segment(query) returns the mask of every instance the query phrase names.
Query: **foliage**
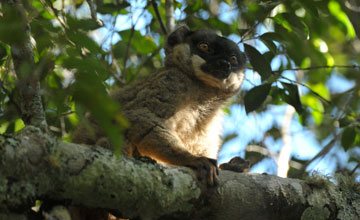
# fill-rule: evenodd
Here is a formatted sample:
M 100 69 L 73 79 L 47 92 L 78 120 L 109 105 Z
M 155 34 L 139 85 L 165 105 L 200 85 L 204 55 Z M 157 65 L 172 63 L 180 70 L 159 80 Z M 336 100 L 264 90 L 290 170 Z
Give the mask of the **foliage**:
M 174 5 L 176 13 L 177 23 L 185 23 L 192 28 L 210 28 L 240 40 L 239 45 L 247 54 L 250 72 L 247 78 L 260 77 L 261 82 L 252 82 L 254 86 L 233 104 L 245 105 L 247 113 L 254 111 L 261 112 L 269 112 L 269 106 L 290 104 L 297 110 L 297 118 L 305 129 L 312 130 L 320 143 L 342 133 L 342 139 L 338 142 L 344 150 L 352 154 L 359 151 L 360 141 L 359 111 L 360 107 L 359 66 L 360 30 L 357 19 L 360 15 L 359 9 L 360 5 L 354 1 L 316 0 L 240 1 L 177 1 Z M 108 98 L 107 91 L 116 86 L 121 86 L 149 74 L 155 69 L 160 67 L 164 56 L 162 48 L 165 39 L 154 9 L 149 3 L 138 1 L 95 0 L 97 14 L 102 23 L 91 17 L 87 1 L 37 0 L 28 0 L 25 8 L 30 26 L 34 44 L 33 50 L 37 67 L 48 67 L 40 75 L 45 111 L 50 130 L 64 140 L 71 140 L 71 134 L 79 120 L 85 120 L 85 111 L 92 112 L 115 143 L 120 146 L 121 139 L 119 135 L 127 124 L 125 119 L 119 113 L 120 106 Z M 1 3 L 0 20 L 0 133 L 13 133 L 24 127 L 16 103 L 17 89 L 16 79 L 11 59 L 10 44 L 22 41 L 24 37 L 20 20 L 13 11 L 11 4 Z M 330 80 L 335 77 L 346 82 L 348 89 L 341 88 L 345 84 L 330 85 Z M 161 0 L 157 6 L 161 16 L 165 21 L 165 2 Z M 349 159 L 359 164 L 360 157 L 355 155 Z M 269 130 L 267 134 L 277 136 Z

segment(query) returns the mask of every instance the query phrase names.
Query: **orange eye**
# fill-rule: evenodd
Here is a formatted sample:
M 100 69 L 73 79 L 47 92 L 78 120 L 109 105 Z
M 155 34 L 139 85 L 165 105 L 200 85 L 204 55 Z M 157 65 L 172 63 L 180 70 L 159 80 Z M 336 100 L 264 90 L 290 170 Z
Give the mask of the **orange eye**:
M 200 49 L 204 52 L 208 52 L 209 51 L 209 47 L 208 44 L 204 43 L 201 43 L 198 45 L 199 49 Z
M 238 61 L 237 62 L 237 57 L 236 56 L 232 56 L 230 57 L 230 61 L 232 64 L 236 64 Z

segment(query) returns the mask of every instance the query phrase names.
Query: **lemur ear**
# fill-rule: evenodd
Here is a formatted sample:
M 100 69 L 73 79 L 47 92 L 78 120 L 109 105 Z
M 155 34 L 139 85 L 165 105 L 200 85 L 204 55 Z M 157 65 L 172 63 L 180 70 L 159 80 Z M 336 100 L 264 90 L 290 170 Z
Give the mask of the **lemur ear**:
M 186 37 L 192 32 L 188 26 L 186 25 L 182 25 L 178 27 L 171 33 L 170 33 L 167 39 L 167 46 L 173 47 L 174 46 L 177 44 L 182 43 L 184 42 Z
M 173 31 L 173 32 L 168 35 L 166 43 L 165 50 L 171 50 L 175 45 L 180 44 L 185 42 L 186 37 L 193 33 L 187 25 L 182 25 L 178 27 Z

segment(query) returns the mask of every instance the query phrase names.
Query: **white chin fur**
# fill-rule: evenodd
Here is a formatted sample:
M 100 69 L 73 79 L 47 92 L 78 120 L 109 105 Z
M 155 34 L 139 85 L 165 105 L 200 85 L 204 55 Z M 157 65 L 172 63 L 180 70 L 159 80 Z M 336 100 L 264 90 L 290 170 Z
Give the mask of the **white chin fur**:
M 191 58 L 192 63 L 196 77 L 205 83 L 213 87 L 228 90 L 226 89 L 235 90 L 239 89 L 243 81 L 244 77 L 244 73 L 242 72 L 232 72 L 227 78 L 222 80 L 214 77 L 212 75 L 204 73 L 201 69 L 201 67 L 206 61 L 199 56 L 194 54 Z

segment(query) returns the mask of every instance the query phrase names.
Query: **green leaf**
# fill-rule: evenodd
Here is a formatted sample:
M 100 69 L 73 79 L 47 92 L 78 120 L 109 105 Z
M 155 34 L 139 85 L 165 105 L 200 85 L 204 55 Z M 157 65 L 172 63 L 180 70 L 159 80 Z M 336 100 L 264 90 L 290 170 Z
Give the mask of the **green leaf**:
M 322 102 L 315 96 L 311 94 L 306 94 L 301 97 L 301 100 L 303 104 L 311 108 L 311 114 L 314 119 L 316 125 L 320 125 L 323 121 L 324 113 L 324 107 Z
M 7 53 L 7 49 L 5 48 L 5 44 L 2 44 L 0 41 L 0 61 L 6 58 L 8 54 Z M 1 66 L 1 62 L 0 64 Z
M 298 17 L 295 15 L 291 13 L 280 13 L 273 17 L 273 20 L 277 23 L 281 25 L 287 30 L 290 32 L 296 32 L 296 34 L 300 36 L 304 39 L 307 39 L 309 34 L 309 29 L 305 23 Z
M 133 42 L 132 44 L 136 51 L 140 53 L 141 54 L 148 54 L 156 50 L 157 46 L 153 40 L 150 36 L 136 36 L 138 35 L 134 36 Z
M 266 99 L 269 93 L 271 88 L 271 84 L 269 83 L 265 83 L 265 84 L 257 86 L 256 86 L 247 92 L 244 99 L 245 105 L 245 109 L 247 114 L 255 110 L 261 106 Z
M 347 32 L 349 37 L 354 38 L 356 35 L 355 30 L 350 20 L 344 11 L 342 11 L 341 6 L 337 1 L 332 0 L 332 1 L 329 2 L 328 7 L 331 14 L 335 17 L 342 23 L 346 26 Z
M 266 46 L 267 47 L 268 47 L 271 52 L 276 53 L 277 49 L 277 47 L 272 40 L 267 39 L 262 36 L 259 37 L 259 38 Z
M 124 9 L 127 7 L 131 5 L 128 2 L 124 1 L 121 3 L 108 3 L 104 4 L 99 7 L 98 7 L 97 11 L 98 13 L 107 14 L 117 15 L 118 14 L 125 14 L 130 13 Z
M 132 30 L 123 30 L 125 31 L 120 31 L 119 33 L 121 37 L 123 42 L 127 44 L 131 40 L 132 49 L 133 47 L 138 53 L 143 54 L 148 54 L 154 51 L 157 47 L 157 46 L 153 40 L 150 36 L 142 36 L 140 32 L 138 31 L 134 31 L 132 34 Z
M 289 93 L 284 93 L 286 94 L 285 99 L 284 101 L 289 104 L 293 106 L 299 114 L 301 114 L 303 110 L 302 104 L 301 103 L 297 85 L 281 82 L 281 83 L 284 87 L 284 89 Z
M 4 4 L 2 8 L 2 16 L 0 16 L 0 41 L 5 42 L 3 43 L 11 44 L 21 42 L 25 40 L 27 36 L 26 35 L 25 27 L 20 15 L 18 15 L 18 14 L 14 7 L 9 6 L 8 4 Z
M 77 48 L 81 48 L 81 49 L 85 48 L 89 50 L 94 55 L 100 52 L 101 50 L 100 46 L 91 38 L 86 34 L 81 32 L 75 31 L 68 31 L 68 37 L 75 43 Z
M 319 18 L 319 15 L 318 10 L 316 6 L 314 8 L 314 2 L 311 0 L 303 0 L 298 2 L 303 5 L 307 12 L 309 12 L 313 17 L 318 18 Z
M 117 59 L 124 58 L 126 53 L 127 48 L 127 44 L 122 41 L 118 41 L 114 46 L 113 44 L 113 48 L 112 50 L 115 58 Z
M 232 133 L 227 135 L 223 138 L 222 137 L 223 141 L 222 145 L 223 145 L 229 141 L 234 139 L 238 137 L 238 134 L 236 133 Z
M 73 17 L 69 16 L 67 16 L 67 23 L 69 26 L 71 30 L 77 30 L 81 29 L 82 30 L 89 31 L 94 30 L 100 27 L 98 23 L 95 20 L 91 19 L 77 19 Z
M 349 150 L 350 148 L 354 146 L 355 136 L 356 138 L 356 132 L 355 127 L 351 126 L 345 128 L 342 134 L 341 143 L 341 144 L 345 151 Z
M 251 29 L 248 28 L 246 29 L 239 29 L 237 30 L 240 36 L 242 37 Z
M 272 32 L 267 32 L 260 36 L 259 37 L 260 40 L 274 53 L 278 52 L 277 51 L 277 47 L 273 41 L 281 42 L 282 40 L 281 36 L 279 34 Z
M 346 117 L 344 117 L 340 119 L 339 122 L 339 126 L 341 127 L 345 127 L 349 125 L 351 122 L 352 124 L 352 120 L 351 120 Z
M 255 71 L 257 71 L 261 76 L 262 81 L 266 80 L 267 79 L 271 76 L 272 70 L 270 64 L 260 52 L 253 47 L 247 44 L 244 44 L 245 51 L 248 58 Z

